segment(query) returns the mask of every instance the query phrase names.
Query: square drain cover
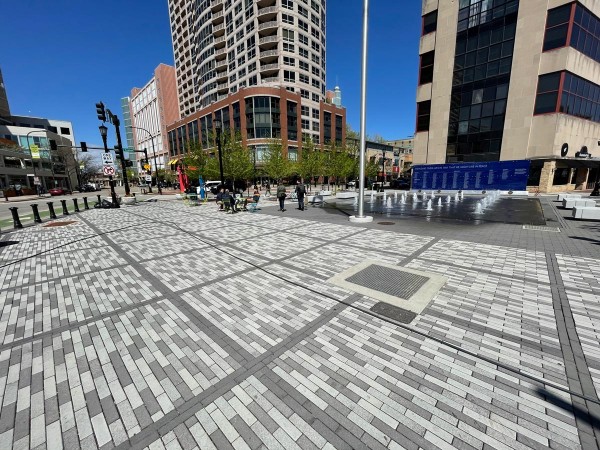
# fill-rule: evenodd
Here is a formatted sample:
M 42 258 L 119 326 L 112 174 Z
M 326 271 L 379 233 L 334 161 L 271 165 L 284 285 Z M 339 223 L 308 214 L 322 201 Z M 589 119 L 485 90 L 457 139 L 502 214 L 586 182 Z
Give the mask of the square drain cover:
M 384 302 L 380 302 L 370 308 L 373 312 L 378 314 L 389 318 L 393 320 L 404 324 L 408 324 L 412 322 L 417 315 L 416 313 L 394 306 Z
M 346 290 L 359 293 L 389 305 L 417 314 L 421 313 L 446 282 L 447 278 L 441 275 L 393 265 L 385 264 L 378 261 L 366 260 L 330 278 L 329 282 Z
M 430 279 L 428 277 L 408 272 L 401 271 L 376 264 L 371 264 L 359 272 L 347 278 L 345 281 L 382 292 L 386 294 L 408 300 Z

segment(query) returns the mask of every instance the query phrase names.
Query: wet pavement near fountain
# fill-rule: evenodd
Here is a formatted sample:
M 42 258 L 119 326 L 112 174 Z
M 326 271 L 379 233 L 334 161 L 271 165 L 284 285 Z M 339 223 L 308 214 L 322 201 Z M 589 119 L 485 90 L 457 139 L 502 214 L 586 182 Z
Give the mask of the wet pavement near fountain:
M 422 194 L 416 195 L 406 193 L 405 197 L 401 194 L 381 196 L 365 196 L 365 213 L 392 219 L 399 216 L 420 217 L 429 220 L 449 220 L 464 221 L 479 224 L 490 222 L 529 225 L 547 225 L 539 198 L 499 197 L 493 200 L 494 195 L 465 196 L 461 198 L 459 196 L 437 195 L 433 199 L 430 193 L 425 198 Z M 335 208 L 352 213 L 358 211 L 358 203 L 353 200 L 327 201 L 326 206 Z

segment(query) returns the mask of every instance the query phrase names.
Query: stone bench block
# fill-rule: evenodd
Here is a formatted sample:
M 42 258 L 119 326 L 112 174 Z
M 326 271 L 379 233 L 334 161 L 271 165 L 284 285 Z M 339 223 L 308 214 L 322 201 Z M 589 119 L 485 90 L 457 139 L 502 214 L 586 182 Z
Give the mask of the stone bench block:
M 562 193 L 564 194 L 558 194 L 557 197 L 556 201 L 562 201 L 566 198 L 582 198 L 582 194 L 566 194 Z
M 574 207 L 572 211 L 572 218 L 582 219 L 595 220 L 600 220 L 600 208 L 594 207 Z
M 569 197 L 562 200 L 562 205 L 564 209 L 571 209 L 575 207 L 595 207 L 597 203 L 593 200 L 583 199 Z

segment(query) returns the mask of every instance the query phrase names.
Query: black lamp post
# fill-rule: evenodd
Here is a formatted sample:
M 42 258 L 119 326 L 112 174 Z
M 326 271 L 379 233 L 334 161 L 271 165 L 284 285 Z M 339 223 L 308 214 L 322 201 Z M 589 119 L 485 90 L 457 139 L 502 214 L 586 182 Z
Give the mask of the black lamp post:
M 221 122 L 219 119 L 215 119 L 214 122 L 214 126 L 216 131 L 217 137 L 217 144 L 219 160 L 220 177 L 221 185 L 224 186 L 224 182 L 223 165 L 222 157 L 221 136 Z
M 108 129 L 105 125 L 100 125 L 99 128 L 103 143 L 105 153 L 109 153 L 107 145 L 107 137 Z M 113 207 L 119 207 L 114 187 L 113 177 L 109 175 L 109 183 L 111 191 L 111 195 Z

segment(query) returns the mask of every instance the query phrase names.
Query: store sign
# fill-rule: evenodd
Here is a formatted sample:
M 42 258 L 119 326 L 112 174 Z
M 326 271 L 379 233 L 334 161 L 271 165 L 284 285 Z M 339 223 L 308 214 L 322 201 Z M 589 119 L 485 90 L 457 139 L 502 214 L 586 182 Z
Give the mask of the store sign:
M 40 159 L 40 151 L 39 146 L 38 146 L 34 144 L 30 146 L 31 155 L 33 159 Z

